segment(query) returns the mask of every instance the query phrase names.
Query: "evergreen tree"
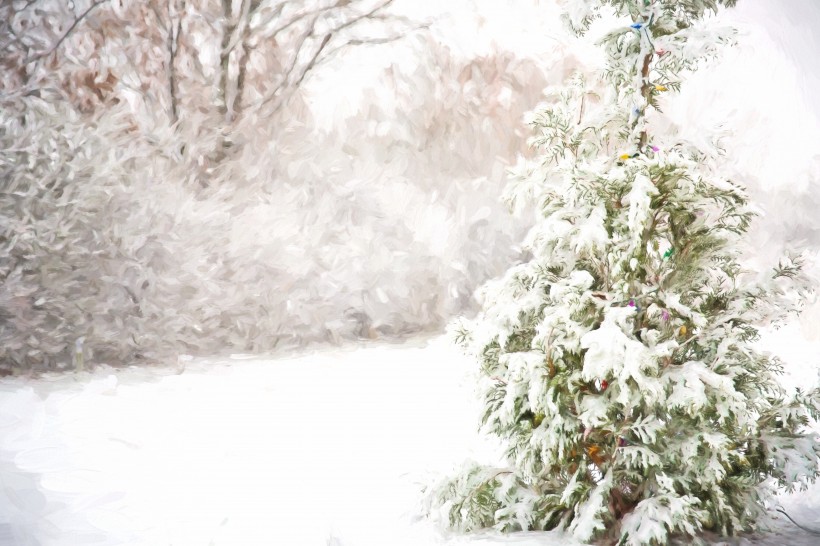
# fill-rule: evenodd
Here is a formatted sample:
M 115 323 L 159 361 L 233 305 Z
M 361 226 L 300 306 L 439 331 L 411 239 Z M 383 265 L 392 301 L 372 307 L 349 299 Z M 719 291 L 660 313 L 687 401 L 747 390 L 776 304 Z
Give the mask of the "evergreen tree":
M 430 512 L 448 512 L 451 526 L 465 530 L 491 526 L 501 530 L 565 528 L 581 541 L 608 537 L 622 544 L 665 544 L 674 536 L 694 536 L 704 529 L 730 536 L 753 528 L 776 487 L 795 488 L 811 483 L 817 475 L 818 441 L 804 430 L 810 418 L 817 418 L 817 391 L 787 396 L 777 381 L 780 361 L 753 348 L 759 327 L 775 323 L 798 308 L 804 280 L 798 259 L 784 259 L 772 273 L 754 277 L 740 268 L 738 251 L 753 215 L 743 188 L 721 176 L 721 150 L 715 145 L 687 142 L 675 134 L 650 134 L 647 116 L 657 115 L 659 95 L 679 89 L 682 76 L 733 39 L 733 30 L 716 28 L 704 20 L 721 6 L 734 6 L 735 0 L 571 0 L 565 14 L 572 29 L 582 35 L 604 6 L 627 22 L 601 38 L 607 66 L 593 77 L 578 76 L 552 94 L 531 120 L 542 161 L 525 169 L 511 184 L 506 197 L 512 204 L 525 199 L 536 204 L 541 216 L 525 243 L 533 258 L 482 288 L 483 310 L 476 320 L 459 322 L 456 337 L 480 363 L 485 429 L 499 437 L 507 448 L 508 469 L 469 465 L 461 474 L 438 485 L 428 496 Z

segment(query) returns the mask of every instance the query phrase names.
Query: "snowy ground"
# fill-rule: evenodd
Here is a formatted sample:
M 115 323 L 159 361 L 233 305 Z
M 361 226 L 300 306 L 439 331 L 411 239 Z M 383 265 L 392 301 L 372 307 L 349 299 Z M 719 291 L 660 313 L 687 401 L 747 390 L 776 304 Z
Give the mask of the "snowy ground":
M 91 373 L 34 379 L 7 379 L 0 382 L 0 545 L 216 545 L 357 546 L 494 545 L 541 546 L 577 544 L 560 533 L 528 533 L 506 536 L 488 533 L 466 537 L 447 535 L 416 516 L 420 485 L 468 457 L 491 460 L 494 447 L 475 433 L 476 404 L 471 393 L 470 364 L 443 337 L 394 345 L 374 345 L 276 358 L 195 360 L 183 368 L 100 370 Z M 818 366 L 811 359 L 820 344 L 806 341 L 796 326 L 768 337 L 767 345 L 779 347 L 792 362 L 789 383 L 801 383 L 816 377 Z M 820 487 L 783 500 L 792 515 L 803 524 L 820 527 Z M 741 540 L 739 544 L 798 545 L 818 544 L 818 539 L 782 521 L 775 533 Z

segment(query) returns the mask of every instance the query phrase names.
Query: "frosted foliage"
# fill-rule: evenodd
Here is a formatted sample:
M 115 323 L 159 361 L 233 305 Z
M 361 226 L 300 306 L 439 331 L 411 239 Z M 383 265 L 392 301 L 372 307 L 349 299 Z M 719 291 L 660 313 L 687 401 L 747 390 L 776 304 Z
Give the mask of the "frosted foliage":
M 220 2 L 103 3 L 92 9 L 57 49 L 22 68 L 19 62 L 47 51 L 52 39 L 91 4 L 69 8 L 55 1 L 8 13 L 19 42 L 11 34 L 0 87 L 0 171 L 7 181 L 2 206 L 1 356 L 3 369 L 129 362 L 136 357 L 155 359 L 170 355 L 269 350 L 312 342 L 391 336 L 440 327 L 447 317 L 471 308 L 474 288 L 514 260 L 528 219 L 510 217 L 497 199 L 508 165 L 527 150 L 519 121 L 550 78 L 561 78 L 572 57 L 547 54 L 537 62 L 497 49 L 481 56 L 457 55 L 437 38 L 436 26 L 416 32 L 409 19 L 382 13 L 366 26 L 349 25 L 339 38 L 393 43 L 346 49 L 336 36 L 326 46 L 340 50 L 298 78 L 306 54 L 317 51 L 297 4 L 234 2 L 231 15 L 222 14 Z M 318 96 L 324 81 L 382 47 L 414 61 L 385 65 L 373 80 L 329 97 Z M 365 5 L 375 9 L 377 2 L 352 3 L 343 10 L 326 1 L 316 25 L 334 25 Z M 341 106 L 329 125 L 313 113 L 336 100 Z M 219 64 L 225 33 L 232 35 L 226 65 Z M 302 51 L 288 79 L 276 80 Z M 241 6 L 258 8 L 254 16 L 243 20 Z M 103 49 L 100 26 L 109 29 Z
M 592 381 L 601 377 L 618 377 L 625 380 L 632 380 L 639 387 L 640 395 L 654 403 L 662 394 L 662 384 L 653 377 L 657 367 L 658 355 L 639 341 L 631 337 L 629 325 L 636 310 L 627 307 L 626 309 L 610 309 L 605 312 L 605 318 L 598 329 L 589 332 L 581 339 L 581 348 L 586 349 L 581 376 L 585 381 Z M 613 387 L 619 391 L 615 396 L 617 402 L 626 408 L 639 401 L 633 400 L 628 389 Z M 665 356 L 669 351 L 664 350 Z
M 580 540 L 587 541 L 591 539 L 594 535 L 605 530 L 606 525 L 602 517 L 605 512 L 605 498 L 609 495 L 609 491 L 612 486 L 612 476 L 610 472 L 605 476 L 595 485 L 589 497 L 586 501 L 579 504 L 576 508 L 576 516 L 569 528 L 573 535 Z
M 600 7 L 614 8 L 613 28 L 598 41 L 605 53 L 605 65 L 568 79 L 565 86 L 549 89 L 543 102 L 529 118 L 538 158 L 520 163 L 504 197 L 512 206 L 535 205 L 541 216 L 524 241 L 531 258 L 480 289 L 483 307 L 478 317 L 453 324 L 453 336 L 479 364 L 484 429 L 502 440 L 510 473 L 518 478 L 519 491 L 498 501 L 535 495 L 527 529 L 565 528 L 581 541 L 603 539 L 624 544 L 661 544 L 706 530 L 729 536 L 752 529 L 776 487 L 800 488 L 817 478 L 820 447 L 806 427 L 817 414 L 820 391 L 813 385 L 788 396 L 778 384 L 779 360 L 755 348 L 758 330 L 798 311 L 810 288 L 799 257 L 785 257 L 773 268 L 756 274 L 743 270 L 738 259 L 754 212 L 742 187 L 728 177 L 716 134 L 691 142 L 670 122 L 663 131 L 651 132 L 662 93 L 675 93 L 684 74 L 732 40 L 733 31 L 710 26 L 701 16 L 727 2 L 613 1 L 568 3 L 567 18 L 582 32 Z M 449 480 L 430 494 L 440 503 L 496 490 L 496 484 L 482 479 L 470 485 Z M 473 512 L 467 509 L 450 517 L 453 525 L 481 527 Z M 502 509 L 491 522 L 497 527 L 515 525 L 522 517 L 511 520 Z
M 670 532 L 682 531 L 690 535 L 694 534 L 698 529 L 689 522 L 699 520 L 703 515 L 697 510 L 698 500 L 693 497 L 682 497 L 674 496 L 660 496 L 645 500 L 638 504 L 633 512 L 624 518 L 623 527 L 628 538 L 624 543 L 629 546 L 654 543 L 662 544 L 668 542 Z

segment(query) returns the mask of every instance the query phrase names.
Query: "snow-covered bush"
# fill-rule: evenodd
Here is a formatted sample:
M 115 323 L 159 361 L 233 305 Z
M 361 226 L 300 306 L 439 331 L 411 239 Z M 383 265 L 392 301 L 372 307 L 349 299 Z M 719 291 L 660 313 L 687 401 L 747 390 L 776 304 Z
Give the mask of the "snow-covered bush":
M 139 248 L 120 247 L 117 227 L 109 222 L 110 217 L 128 218 L 141 202 L 132 195 L 125 198 L 134 174 L 130 169 L 147 149 L 138 146 L 118 147 L 126 137 L 122 128 L 106 117 L 90 120 L 63 101 L 31 96 L 5 101 L 0 110 L 0 150 L 4 185 L 0 208 L 3 248 L 0 263 L 3 279 L 0 296 L 3 314 L 1 355 L 4 366 L 23 367 L 72 361 L 75 346 L 82 346 L 84 337 L 108 360 L 131 354 L 121 349 L 138 329 L 138 303 L 134 296 L 139 287 L 134 265 Z
M 44 2 L 36 15 L 21 4 L 6 18 L 16 32 L 29 29 L 22 42 L 10 41 L 4 62 L 17 69 L 3 73 L 0 167 L 5 182 L 2 204 L 4 253 L 0 258 L 5 283 L 0 290 L 2 365 L 4 369 L 129 362 L 136 357 L 155 359 L 178 353 L 209 354 L 227 351 L 270 351 L 285 344 L 397 335 L 440 326 L 447 317 L 470 306 L 473 288 L 508 264 L 526 221 L 509 219 L 495 196 L 516 153 L 521 152 L 518 121 L 553 74 L 562 74 L 568 61 L 535 63 L 503 53 L 460 58 L 432 39 L 406 40 L 402 47 L 417 63 L 385 68 L 384 79 L 339 98 L 360 105 L 328 125 L 315 118 L 309 86 L 288 82 L 288 100 L 275 112 L 264 110 L 253 100 L 268 89 L 260 61 L 250 54 L 242 98 L 234 84 L 228 86 L 233 111 L 226 111 L 218 62 L 220 27 L 201 26 L 206 14 L 218 22 L 217 5 L 167 2 L 100 4 L 79 21 L 87 6 Z M 37 59 L 75 19 L 75 30 L 51 53 Z M 227 75 L 238 78 L 243 57 L 231 52 Z M 123 21 L 155 22 L 138 32 Z M 278 56 L 288 55 L 281 35 Z M 326 61 L 315 74 L 334 66 Z
M 799 488 L 817 478 L 820 444 L 805 428 L 820 408 L 820 391 L 787 395 L 778 382 L 779 360 L 754 348 L 759 330 L 798 309 L 805 284 L 798 261 L 784 258 L 774 270 L 753 275 L 740 267 L 741 250 L 753 213 L 743 188 L 723 174 L 721 150 L 707 138 L 692 143 L 670 126 L 663 132 L 652 132 L 660 95 L 680 88 L 683 74 L 731 40 L 733 32 L 703 23 L 706 12 L 735 2 L 656 0 L 569 0 L 567 15 L 571 27 L 583 33 L 602 6 L 611 6 L 619 18 L 599 42 L 606 54 L 606 67 L 587 78 L 579 75 L 552 91 L 530 120 L 541 157 L 527 165 L 509 186 L 508 200 L 534 202 L 542 216 L 525 243 L 533 258 L 482 287 L 483 309 L 478 318 L 455 325 L 457 339 L 479 363 L 484 427 L 503 441 L 509 466 L 495 468 L 472 464 L 430 491 L 428 509 L 463 531 L 487 526 L 502 530 L 565 528 L 581 541 L 605 538 L 624 545 L 667 544 L 676 536 L 693 536 L 706 529 L 730 536 L 754 528 L 776 487 Z

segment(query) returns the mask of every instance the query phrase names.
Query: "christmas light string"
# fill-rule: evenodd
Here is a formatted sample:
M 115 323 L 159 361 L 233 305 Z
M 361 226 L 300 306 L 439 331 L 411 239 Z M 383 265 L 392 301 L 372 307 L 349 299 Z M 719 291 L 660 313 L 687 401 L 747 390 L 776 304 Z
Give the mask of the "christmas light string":
M 649 33 L 648 27 L 654 22 L 655 12 L 650 12 L 648 21 L 642 22 L 635 22 L 629 27 L 646 37 L 647 41 L 656 54 L 661 57 L 669 52 L 662 48 L 656 49 Z M 618 165 L 622 166 L 624 160 L 638 158 L 641 152 L 636 152 L 632 154 L 624 153 L 618 157 Z M 668 91 L 667 86 L 660 84 L 653 84 L 655 91 L 660 92 Z M 631 113 L 637 118 L 643 114 L 643 110 L 639 107 L 635 107 Z M 660 152 L 660 148 L 654 145 L 651 145 L 646 148 L 654 153 Z M 644 7 L 651 8 L 652 2 L 649 0 L 644 0 Z
M 630 27 L 639 33 L 645 35 L 649 44 L 654 51 L 655 47 L 648 32 L 648 28 L 654 21 L 654 10 L 650 15 L 649 20 L 645 22 L 636 22 L 630 25 Z

